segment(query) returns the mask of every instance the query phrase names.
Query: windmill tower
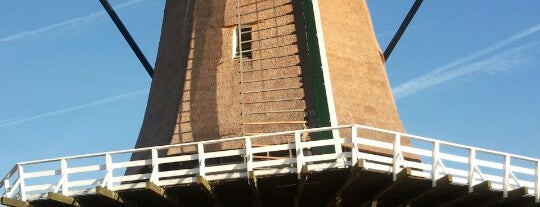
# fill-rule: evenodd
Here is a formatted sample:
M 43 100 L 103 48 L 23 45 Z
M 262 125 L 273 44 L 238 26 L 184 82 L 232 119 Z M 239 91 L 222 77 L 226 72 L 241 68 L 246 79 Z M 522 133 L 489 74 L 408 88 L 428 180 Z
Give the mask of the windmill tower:
M 309 1 L 277 0 L 248 0 L 200 1 L 187 0 L 183 1 L 167 1 L 165 11 L 157 60 L 144 121 L 136 146 L 136 148 L 284 131 L 356 123 L 398 131 L 404 131 L 394 103 L 384 66 L 384 60 L 375 37 L 366 1 L 343 0 L 338 3 L 330 1 L 320 1 L 316 6 Z M 336 133 L 313 135 L 307 139 L 327 139 L 340 136 Z M 290 136 L 260 142 L 286 143 Z M 236 143 L 215 147 L 223 149 L 240 148 Z M 180 149 L 169 153 L 188 153 L 194 149 Z M 336 146 L 326 150 L 340 150 L 340 146 Z
M 12 207 L 43 206 L 172 206 L 457 206 L 537 206 L 540 202 L 540 160 L 506 153 L 405 134 L 397 113 L 384 68 L 384 58 L 375 39 L 366 1 L 268 0 L 167 0 L 158 57 L 143 126 L 135 149 L 90 154 L 17 163 L 0 182 L 0 204 Z M 274 156 L 270 153 L 289 151 L 289 156 Z M 409 139 L 424 143 L 411 147 Z M 268 132 L 282 132 L 257 136 L 246 136 Z M 354 123 L 363 124 L 324 128 L 344 124 Z

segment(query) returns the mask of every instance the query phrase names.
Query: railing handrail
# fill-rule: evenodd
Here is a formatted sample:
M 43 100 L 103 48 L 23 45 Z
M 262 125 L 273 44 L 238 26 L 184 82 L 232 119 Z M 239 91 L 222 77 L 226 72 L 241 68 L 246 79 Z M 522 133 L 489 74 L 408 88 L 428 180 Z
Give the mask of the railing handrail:
M 176 144 L 156 146 L 123 150 L 111 151 L 107 152 L 95 153 L 80 155 L 60 157 L 30 161 L 27 161 L 16 163 L 20 165 L 25 165 L 41 163 L 54 162 L 64 160 L 69 160 L 96 157 L 104 156 L 108 154 L 112 155 L 116 154 L 120 154 L 146 151 L 154 149 L 160 150 L 165 149 L 179 147 L 201 144 L 211 144 L 243 140 L 247 138 L 253 139 L 257 139 L 276 136 L 293 134 L 296 132 L 307 133 L 341 129 L 345 128 L 349 128 L 353 125 L 340 125 L 342 126 L 330 127 L 326 127 L 316 128 L 297 130 L 282 132 L 272 133 L 268 133 L 257 135 L 229 138 L 211 140 L 194 142 L 189 142 Z
M 395 180 L 399 169 L 407 165 L 418 166 L 419 173 L 427 173 L 429 178 L 433 179 L 433 186 L 440 172 L 447 174 L 446 168 L 457 172 L 456 178 L 465 179 L 471 192 L 473 184 L 478 181 L 475 175 L 480 177 L 479 181 L 490 179 L 497 180 L 498 184 L 502 190 L 505 197 L 513 186 L 523 187 L 522 183 L 534 189 L 536 201 L 540 201 L 540 159 L 533 158 L 448 142 L 401 132 L 355 124 L 341 126 L 306 129 L 213 140 L 114 151 L 31 161 L 17 163 L 0 182 L 0 190 L 4 190 L 8 197 L 19 190 L 21 199 L 25 200 L 26 193 L 46 189 L 41 185 L 25 185 L 25 179 L 55 175 L 60 175 L 60 180 L 55 184 L 45 184 L 54 188 L 54 192 L 71 193 L 71 188 L 68 179 L 68 174 L 72 174 L 105 170 L 105 177 L 99 177 L 101 185 L 112 187 L 112 182 L 124 182 L 120 180 L 113 181 L 112 169 L 116 169 L 143 166 L 152 166 L 151 173 L 138 174 L 134 176 L 144 176 L 136 179 L 145 179 L 149 176 L 150 181 L 159 181 L 159 174 L 184 173 L 188 176 L 195 174 L 204 176 L 213 172 L 227 173 L 229 168 L 217 168 L 218 166 L 205 166 L 205 160 L 222 156 L 245 156 L 249 159 L 242 165 L 233 168 L 251 171 L 254 166 L 267 167 L 265 162 L 253 162 L 253 155 L 257 153 L 284 150 L 296 150 L 295 156 L 287 160 L 287 164 L 295 164 L 296 171 L 300 177 L 301 166 L 308 162 L 329 160 L 333 164 L 342 163 L 342 167 L 352 166 L 360 157 L 372 161 L 390 164 L 382 167 L 383 171 L 391 171 Z M 351 131 L 350 137 L 327 140 L 301 140 L 301 134 L 326 131 L 333 131 L 340 129 L 346 129 Z M 294 135 L 294 140 L 286 146 L 282 143 L 260 148 L 252 148 L 251 141 L 268 137 L 282 136 L 284 135 Z M 351 151 L 316 155 L 304 155 L 303 151 L 310 148 L 331 145 L 341 146 L 343 144 L 352 144 Z M 184 172 L 160 171 L 158 165 L 167 163 L 189 161 L 198 160 L 199 166 Z M 193 155 L 180 155 L 168 157 L 160 157 L 157 151 L 170 149 L 185 146 L 193 146 L 197 148 Z M 205 145 L 241 141 L 246 145 L 244 149 L 205 151 Z M 149 150 L 151 154 L 147 159 L 112 162 L 112 155 L 131 154 L 137 153 Z M 68 161 L 104 156 L 104 163 L 68 168 Z M 384 157 L 358 151 L 361 146 L 375 147 L 384 150 L 392 150 L 390 162 Z M 413 156 L 432 158 L 432 162 L 423 163 L 431 164 L 431 169 L 427 169 L 418 163 L 407 164 L 404 155 L 409 152 Z M 60 168 L 28 172 L 22 168 L 29 165 L 36 165 L 60 161 Z M 385 141 L 359 136 L 365 130 L 379 134 L 393 135 L 393 141 Z M 403 146 L 400 141 L 404 138 L 425 143 L 428 146 L 418 145 L 421 147 Z M 447 168 L 442 163 L 446 161 L 468 164 L 466 168 L 451 166 Z M 484 167 L 501 170 L 503 174 L 483 173 L 479 170 Z M 522 163 L 516 165 L 512 159 L 519 159 L 535 165 L 535 167 L 524 167 Z M 450 149 L 465 150 L 463 154 L 445 150 L 441 151 L 439 146 L 446 146 Z M 534 175 L 534 179 L 527 178 L 520 179 L 513 173 L 523 173 L 527 175 Z M 494 157 L 490 159 L 483 159 L 477 156 L 477 152 L 497 157 L 496 162 Z M 134 179 L 132 175 L 126 175 L 121 179 Z M 497 159 L 503 157 L 503 162 Z
M 362 125 L 354 124 L 353 126 L 361 129 L 365 129 L 375 131 L 392 134 L 400 134 L 405 137 L 407 138 L 411 138 L 416 139 L 421 141 L 432 142 L 432 143 L 437 142 L 442 145 L 459 148 L 466 149 L 466 150 L 473 149 L 477 151 L 477 152 L 481 152 L 488 153 L 496 155 L 505 156 L 507 155 L 513 157 L 511 158 L 515 158 L 527 161 L 534 161 L 532 162 L 540 161 L 540 159 L 537 159 L 525 156 L 518 155 L 510 153 L 500 152 L 493 150 L 486 149 L 460 144 L 453 143 L 449 142 L 426 137 L 420 136 L 404 133 L 377 128 Z

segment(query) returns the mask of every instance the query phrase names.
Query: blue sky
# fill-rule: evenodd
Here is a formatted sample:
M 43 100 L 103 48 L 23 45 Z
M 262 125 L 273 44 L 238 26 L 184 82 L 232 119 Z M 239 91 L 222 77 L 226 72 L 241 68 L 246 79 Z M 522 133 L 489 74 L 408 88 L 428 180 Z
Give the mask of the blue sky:
M 56 0 L 52 1 L 24 0 L 0 1 L 0 119 L 0 174 L 8 171 L 15 162 L 38 159 L 131 148 L 135 143 L 144 113 L 150 81 L 146 73 L 97 0 L 93 1 Z M 425 1 L 387 63 L 387 69 L 401 117 L 409 133 L 470 145 L 539 158 L 540 130 L 540 80 L 540 3 L 536 0 L 506 1 L 500 0 L 455 0 L 451 1 Z M 116 10 L 149 60 L 153 64 L 156 56 L 163 12 L 164 0 L 109 0 Z M 368 0 L 379 41 L 383 50 L 412 4 L 413 0 Z

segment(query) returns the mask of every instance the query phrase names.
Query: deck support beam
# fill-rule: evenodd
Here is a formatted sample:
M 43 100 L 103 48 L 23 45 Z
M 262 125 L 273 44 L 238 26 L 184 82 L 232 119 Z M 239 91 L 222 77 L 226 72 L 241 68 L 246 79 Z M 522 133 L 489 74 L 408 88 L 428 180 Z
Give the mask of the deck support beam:
M 109 201 L 116 203 L 117 205 L 124 206 L 130 206 L 128 205 L 127 205 L 125 200 L 116 192 L 110 190 L 106 188 L 99 186 L 97 187 L 96 188 L 96 195 L 98 195 L 103 198 L 104 198 Z
M 359 159 L 355 164 L 355 165 L 351 167 L 349 174 L 344 183 L 336 193 L 336 194 L 333 200 L 332 200 L 328 203 L 327 207 L 333 207 L 331 206 L 337 207 L 341 207 L 342 197 L 343 193 L 354 183 L 360 174 L 361 171 L 364 170 L 365 161 L 363 159 Z
M 167 192 L 165 188 L 159 186 L 152 182 L 148 181 L 145 184 L 145 188 L 151 192 L 155 195 L 161 198 L 168 203 L 173 206 L 183 206 L 175 196 L 173 196 Z
M 257 180 L 257 177 L 256 177 L 254 172 L 253 171 L 249 171 L 248 176 L 248 181 L 252 194 L 252 205 L 255 207 L 261 207 L 263 206 L 261 198 L 259 191 Z
M 23 201 L 15 199 L 13 199 L 5 197 L 1 197 L 0 199 L 0 203 L 1 205 L 5 205 L 11 207 L 31 207 L 32 205 L 28 202 Z
M 301 200 L 303 192 L 305 188 L 305 186 L 309 177 L 309 170 L 307 166 L 305 165 L 304 164 L 301 168 L 301 170 L 300 179 L 298 180 L 297 191 L 294 200 L 294 205 L 295 207 L 299 207 L 301 203 Z
M 483 205 L 483 207 L 489 207 L 506 206 L 510 206 L 511 203 L 514 203 L 519 200 L 524 198 L 528 193 L 528 188 L 526 187 L 522 187 L 520 188 L 514 189 L 510 191 L 508 191 L 508 195 L 507 197 L 497 201 Z M 532 196 L 530 200 L 532 203 Z
M 436 185 L 436 186 L 429 190 L 413 198 L 408 201 L 406 206 L 408 207 L 419 206 L 424 206 L 437 205 L 439 201 L 438 195 L 442 191 L 451 187 L 452 187 L 452 175 L 448 174 L 440 178 L 435 181 Z M 461 196 L 468 193 L 467 189 L 463 188 L 463 190 L 459 191 L 459 190 L 451 195 L 444 195 L 446 196 L 450 196 L 454 197 L 457 196 Z
M 200 190 L 204 192 L 207 196 L 211 198 L 213 202 L 213 206 L 224 206 L 219 197 L 213 190 L 211 186 L 207 180 L 202 176 L 197 176 L 197 185 L 199 186 Z
M 387 206 L 387 205 L 391 206 L 400 204 L 407 201 L 407 196 L 415 196 L 415 194 L 419 194 L 431 188 L 431 181 L 427 182 L 425 179 L 418 177 L 412 175 L 412 168 L 406 167 L 401 170 L 396 176 L 396 180 L 392 184 L 381 191 L 377 194 L 373 196 L 372 200 L 365 203 L 361 206 L 366 206 L 376 207 L 380 204 Z M 407 194 L 406 196 L 402 194 Z M 394 196 L 394 198 L 391 197 Z
M 60 205 L 64 205 L 76 207 L 80 207 L 79 203 L 77 202 L 75 198 L 68 196 L 63 195 L 59 193 L 55 193 L 49 192 L 47 195 L 46 199 L 53 202 L 60 204 Z
M 448 202 L 442 204 L 439 206 L 444 207 L 454 206 L 457 204 L 466 202 L 468 200 L 477 198 L 481 194 L 489 192 L 492 188 L 492 186 L 491 181 L 485 181 L 483 182 L 478 184 L 474 186 L 473 187 L 473 192 L 467 194 L 463 196 Z

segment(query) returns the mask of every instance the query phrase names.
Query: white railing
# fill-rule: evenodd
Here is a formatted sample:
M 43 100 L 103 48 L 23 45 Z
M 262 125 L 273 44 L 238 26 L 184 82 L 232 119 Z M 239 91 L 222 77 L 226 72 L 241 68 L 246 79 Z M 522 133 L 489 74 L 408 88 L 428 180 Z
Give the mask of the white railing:
M 208 180 L 215 180 L 248 177 L 251 171 L 256 175 L 266 175 L 288 173 L 300 173 L 303 166 L 307 166 L 310 171 L 318 171 L 331 168 L 345 168 L 353 166 L 360 159 L 365 161 L 365 168 L 392 173 L 395 179 L 398 172 L 405 167 L 411 167 L 413 175 L 432 179 L 435 187 L 435 180 L 447 174 L 453 175 L 453 182 L 468 185 L 471 192 L 474 185 L 487 180 L 493 183 L 493 187 L 502 191 L 505 198 L 510 190 L 526 186 L 539 202 L 540 177 L 540 160 L 516 155 L 462 145 L 391 131 L 359 125 L 346 126 L 319 128 L 199 142 L 91 154 L 18 163 L 13 169 L 9 171 L 0 184 L 0 195 L 25 201 L 45 198 L 47 192 L 61 193 L 69 196 L 94 193 L 96 187 L 100 186 L 114 191 L 118 190 L 143 188 L 148 180 L 160 186 L 191 183 L 197 182 L 197 177 L 202 176 Z M 317 141 L 304 140 L 309 134 L 335 130 L 351 136 L 346 138 L 317 140 Z M 294 136 L 290 144 L 258 145 L 253 142 L 285 136 Z M 331 146 L 342 145 L 344 150 L 336 153 L 304 153 L 317 147 Z M 216 144 L 228 143 L 241 143 L 242 149 L 214 150 Z M 130 160 L 133 153 L 148 153 L 148 159 Z M 182 155 L 166 155 L 172 150 L 187 150 Z M 403 139 L 409 139 L 414 145 L 401 145 Z M 387 152 L 387 157 L 368 152 L 370 151 Z M 128 169 L 137 169 L 136 174 L 125 174 Z M 280 156 L 268 156 L 278 152 Z

